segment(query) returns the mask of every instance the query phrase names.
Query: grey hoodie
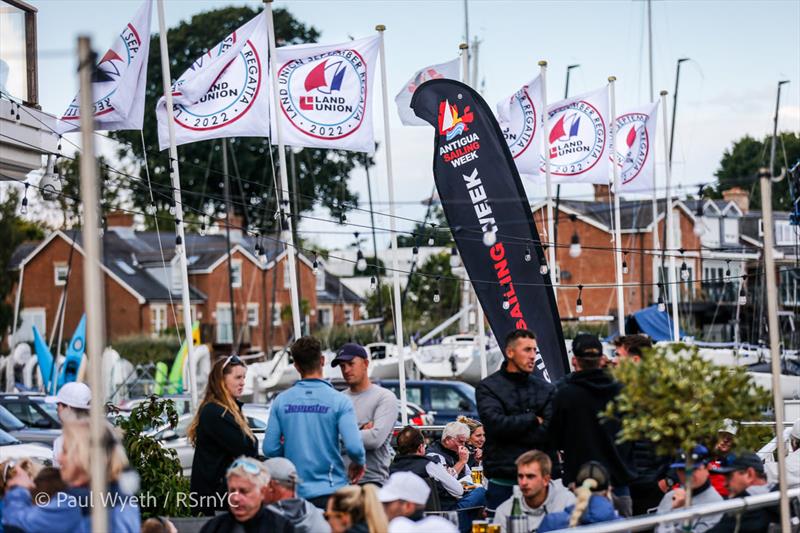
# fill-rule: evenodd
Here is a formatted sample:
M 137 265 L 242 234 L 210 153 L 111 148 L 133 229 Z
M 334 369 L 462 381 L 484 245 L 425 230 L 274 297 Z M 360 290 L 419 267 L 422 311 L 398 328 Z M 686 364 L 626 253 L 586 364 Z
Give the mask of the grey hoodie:
M 330 527 L 323 515 L 322 511 L 314 506 L 306 500 L 301 498 L 292 498 L 278 501 L 268 506 L 269 510 L 283 517 L 293 525 L 295 533 L 330 533 Z
M 514 486 L 514 494 L 508 499 L 498 506 L 494 516 L 493 523 L 501 525 L 501 531 L 506 532 L 507 519 L 512 510 L 514 495 L 519 497 L 520 499 L 522 513 L 527 516 L 527 523 L 529 531 L 533 531 L 538 528 L 541 522 L 547 514 L 564 511 L 565 508 L 575 503 L 575 495 L 565 487 L 559 479 L 548 483 L 548 494 L 544 503 L 539 508 L 532 508 L 528 506 L 521 494 L 518 486 Z

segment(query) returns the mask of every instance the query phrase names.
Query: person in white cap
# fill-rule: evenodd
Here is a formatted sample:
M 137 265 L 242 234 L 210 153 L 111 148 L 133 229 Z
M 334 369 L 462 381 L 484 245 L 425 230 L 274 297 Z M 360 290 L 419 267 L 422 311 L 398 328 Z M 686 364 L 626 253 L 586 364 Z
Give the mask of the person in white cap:
M 442 518 L 433 516 L 425 518 L 423 513 L 430 493 L 430 487 L 422 478 L 410 472 L 394 472 L 377 494 L 383 506 L 387 517 L 390 522 L 388 532 L 393 533 L 408 533 L 433 531 L 447 533 L 455 533 L 457 529 L 454 524 Z
M 793 487 L 800 486 L 800 417 L 794 423 L 790 431 L 789 438 L 790 451 L 787 455 L 786 460 L 786 465 L 787 483 L 789 487 Z M 765 467 L 768 483 L 776 483 L 779 481 L 778 471 L 779 463 L 777 461 L 765 463 Z
M 44 399 L 46 403 L 56 404 L 58 417 L 62 423 L 74 420 L 88 419 L 89 415 L 89 409 L 91 398 L 91 390 L 87 385 L 81 382 L 68 382 L 61 387 L 56 396 L 49 396 Z M 59 435 L 53 442 L 53 466 L 59 467 L 58 457 L 60 456 L 63 445 L 63 436 Z
M 292 524 L 294 533 L 330 533 L 330 527 L 321 510 L 306 500 L 297 496 L 295 488 L 304 481 L 298 476 L 295 465 L 288 459 L 281 457 L 276 457 L 265 460 L 264 465 L 269 473 L 271 478 L 267 486 L 262 489 L 264 496 L 264 502 L 271 511 L 283 517 Z

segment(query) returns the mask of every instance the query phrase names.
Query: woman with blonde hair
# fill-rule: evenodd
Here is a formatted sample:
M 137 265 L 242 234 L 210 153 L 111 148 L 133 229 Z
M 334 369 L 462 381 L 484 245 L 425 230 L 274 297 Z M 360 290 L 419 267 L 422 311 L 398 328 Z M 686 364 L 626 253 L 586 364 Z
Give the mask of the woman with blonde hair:
M 574 491 L 576 495 L 576 502 L 573 506 L 569 506 L 562 512 L 548 514 L 541 523 L 537 532 L 541 533 L 601 522 L 613 521 L 619 519 L 611 499 L 611 488 L 609 484 L 610 477 L 608 471 L 600 462 L 591 461 L 582 465 L 578 471 L 576 478 L 577 487 Z
M 74 420 L 65 422 L 63 429 L 63 447 L 59 458 L 61 478 L 66 486 L 65 497 L 60 494 L 49 497 L 44 493 L 37 494 L 36 502 L 32 500 L 31 493 L 36 486 L 24 468 L 15 468 L 7 484 L 7 490 L 4 500 L 3 524 L 9 529 L 13 528 L 30 533 L 82 533 L 91 531 L 90 466 L 90 429 L 88 420 Z M 106 476 L 108 487 L 103 503 L 107 510 L 109 530 L 118 533 L 139 533 L 141 525 L 139 509 L 133 496 L 122 488 L 130 483 L 119 483 L 128 464 L 127 456 L 114 428 L 107 423 L 104 434 L 104 445 L 106 457 Z
M 388 522 L 382 505 L 378 498 L 377 490 L 374 485 L 368 484 L 360 486 L 347 486 L 338 490 L 329 498 L 324 515 L 330 526 L 332 533 L 386 533 L 388 529 Z
M 470 435 L 466 445 L 470 453 L 468 464 L 471 469 L 482 464 L 482 450 L 486 440 L 485 431 L 482 423 L 478 421 L 462 415 L 457 418 L 457 421 L 466 425 L 469 429 Z
M 190 485 L 190 491 L 195 495 L 194 502 L 197 506 L 192 510 L 208 516 L 214 515 L 215 510 L 225 510 L 227 487 L 225 473 L 235 458 L 242 456 L 257 457 L 257 441 L 241 410 L 242 403 L 238 399 L 243 394 L 246 366 L 236 354 L 216 361 L 211 370 L 203 399 L 187 431 L 188 438 L 195 448 Z

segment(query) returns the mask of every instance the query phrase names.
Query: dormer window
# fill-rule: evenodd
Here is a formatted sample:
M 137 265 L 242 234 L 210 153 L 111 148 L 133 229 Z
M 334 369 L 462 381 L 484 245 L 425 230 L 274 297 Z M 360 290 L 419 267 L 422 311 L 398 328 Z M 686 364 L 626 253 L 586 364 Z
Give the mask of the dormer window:
M 36 28 L 36 8 L 23 1 L 15 0 L 1 0 L 0 5 L 0 91 L 33 106 L 38 105 L 38 96 Z

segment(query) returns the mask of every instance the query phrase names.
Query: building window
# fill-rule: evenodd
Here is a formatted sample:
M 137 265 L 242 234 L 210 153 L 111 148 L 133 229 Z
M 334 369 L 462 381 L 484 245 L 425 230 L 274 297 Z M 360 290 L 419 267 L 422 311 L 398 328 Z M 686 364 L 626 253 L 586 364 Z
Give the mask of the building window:
M 775 221 L 775 241 L 776 245 L 794 245 L 797 241 L 797 227 L 792 225 L 787 221 Z
M 151 332 L 152 336 L 156 337 L 167 328 L 167 309 L 166 305 L 151 305 Z
M 316 277 L 316 291 L 324 291 L 326 286 L 326 276 L 325 272 L 323 268 L 319 268 Z
M 5 93 L 30 104 L 38 104 L 38 95 L 36 35 L 36 13 L 23 3 L 12 0 L 6 0 L 0 3 L 0 74 L 0 89 Z
M 173 294 L 176 293 L 181 293 L 182 289 L 182 271 L 179 262 L 176 257 L 173 261 L 171 269 L 171 286 Z
M 247 303 L 247 324 L 252 327 L 257 327 L 259 324 L 259 304 L 255 303 Z
M 681 212 L 677 210 L 673 210 L 672 223 L 672 229 L 673 241 L 675 248 L 681 248 Z
M 291 277 L 290 275 L 289 262 L 286 257 L 283 262 L 283 289 L 290 289 L 291 284 L 290 283 Z
M 793 270 L 782 270 L 780 273 L 780 286 L 781 302 L 786 306 L 793 306 L 800 303 L 800 274 Z
M 737 244 L 739 237 L 739 218 L 734 218 L 727 217 L 723 219 L 723 232 L 724 242 L 727 244 Z
M 35 326 L 40 333 L 44 336 L 46 331 L 46 310 L 43 308 L 28 308 L 20 310 L 20 324 L 16 333 L 13 343 L 24 342 L 32 342 L 33 338 L 32 327 Z
M 54 267 L 54 281 L 56 286 L 62 286 L 66 285 L 69 269 L 66 264 L 55 264 Z
M 231 309 L 229 304 L 218 304 L 216 311 L 216 342 L 219 344 L 232 344 L 233 340 L 233 330 Z
M 353 321 L 354 315 L 352 306 L 345 306 L 344 309 L 344 314 L 345 324 L 349 324 Z
M 317 321 L 319 326 L 322 327 L 330 326 L 332 323 L 332 309 L 329 307 L 319 307 L 317 313 Z
M 276 302 L 273 307 L 272 316 L 272 326 L 276 327 L 280 327 L 282 323 L 281 318 L 281 304 Z
M 231 283 L 232 287 L 236 288 L 240 288 L 242 285 L 242 260 L 231 260 Z

